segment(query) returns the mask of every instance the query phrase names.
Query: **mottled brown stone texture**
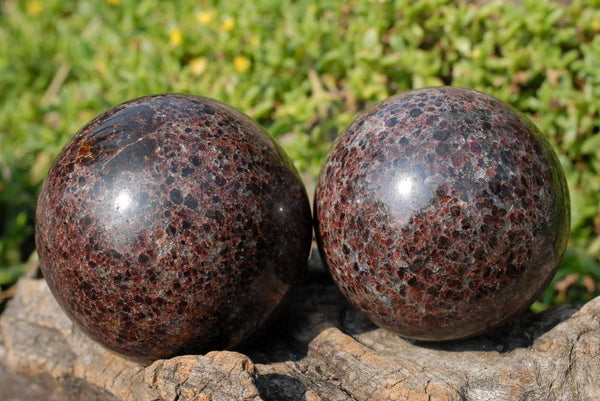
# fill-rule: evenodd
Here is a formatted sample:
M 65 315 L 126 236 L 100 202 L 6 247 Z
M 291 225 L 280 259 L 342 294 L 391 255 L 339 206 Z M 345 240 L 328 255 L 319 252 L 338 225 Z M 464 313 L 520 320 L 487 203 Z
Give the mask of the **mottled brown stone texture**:
M 290 160 L 264 130 L 246 116 L 218 101 L 187 95 L 159 95 L 132 100 L 111 109 L 88 124 L 68 143 L 49 173 L 39 197 L 36 226 L 36 239 L 42 270 L 51 290 L 66 313 L 97 341 L 126 355 L 151 360 L 181 354 L 229 348 L 243 342 L 265 323 L 300 279 L 306 266 L 312 235 L 310 207 L 304 187 Z
M 479 334 L 506 321 L 529 306 L 543 291 L 555 273 L 567 244 L 570 213 L 568 191 L 562 168 L 548 142 L 531 122 L 511 107 L 492 97 L 472 90 L 445 87 L 411 91 L 386 100 L 356 120 L 337 141 L 323 166 L 315 198 L 316 234 L 326 265 L 345 296 L 361 311 L 379 325 L 407 337 L 424 340 L 457 339 Z

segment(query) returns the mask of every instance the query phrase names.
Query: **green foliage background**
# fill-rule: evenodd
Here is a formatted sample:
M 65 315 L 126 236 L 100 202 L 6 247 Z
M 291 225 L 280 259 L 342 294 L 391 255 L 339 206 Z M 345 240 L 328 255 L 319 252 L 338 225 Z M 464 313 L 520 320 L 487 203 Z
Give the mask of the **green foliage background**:
M 547 136 L 558 153 L 568 178 L 572 202 L 572 240 L 561 269 L 536 309 L 558 302 L 582 302 L 599 293 L 600 265 L 600 2 L 596 0 L 556 3 L 545 0 L 514 2 L 455 2 L 443 0 L 408 1 L 351 1 L 283 0 L 164 2 L 154 0 L 2 1 L 0 13 L 0 283 L 5 289 L 17 278 L 33 249 L 33 215 L 39 186 L 53 160 L 67 140 L 88 120 L 110 107 L 134 97 L 163 92 L 186 92 L 216 98 L 241 110 L 256 119 L 277 137 L 309 182 L 314 180 L 333 139 L 363 110 L 387 97 L 412 88 L 448 84 L 481 90 L 506 101 L 530 116 Z

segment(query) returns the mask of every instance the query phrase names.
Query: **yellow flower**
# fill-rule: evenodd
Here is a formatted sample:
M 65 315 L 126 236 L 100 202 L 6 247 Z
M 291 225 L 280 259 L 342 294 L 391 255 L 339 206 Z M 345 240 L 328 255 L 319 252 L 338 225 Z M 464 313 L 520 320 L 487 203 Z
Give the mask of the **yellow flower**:
M 188 66 L 193 74 L 196 75 L 202 75 L 205 71 L 207 67 L 207 59 L 203 57 L 198 57 L 191 59 L 188 64 Z
M 26 13 L 29 15 L 34 17 L 37 16 L 43 11 L 44 7 L 43 3 L 40 1 L 35 0 L 33 1 L 29 1 L 26 5 Z
M 203 25 L 209 25 L 213 20 L 215 16 L 215 12 L 213 11 L 203 11 L 196 14 L 196 18 L 197 22 Z
M 257 46 L 260 42 L 260 38 L 256 35 L 254 35 L 250 37 L 249 42 L 252 46 Z
M 105 62 L 104 61 L 100 61 L 96 64 L 95 69 L 98 73 L 102 75 L 106 73 L 107 71 L 107 66 Z
M 234 60 L 234 67 L 237 72 L 245 72 L 249 69 L 251 65 L 251 61 L 247 58 L 243 56 L 236 56 Z
M 119 5 L 120 1 L 121 0 L 106 0 L 108 4 L 112 6 L 116 6 Z
M 175 27 L 171 29 L 169 34 L 170 38 L 170 44 L 174 46 L 178 46 L 182 44 L 183 40 L 183 35 L 180 29 Z
M 591 26 L 594 31 L 600 30 L 600 15 L 596 14 L 591 20 Z
M 222 29 L 227 32 L 229 32 L 234 29 L 235 25 L 235 21 L 230 17 L 226 17 L 222 24 Z

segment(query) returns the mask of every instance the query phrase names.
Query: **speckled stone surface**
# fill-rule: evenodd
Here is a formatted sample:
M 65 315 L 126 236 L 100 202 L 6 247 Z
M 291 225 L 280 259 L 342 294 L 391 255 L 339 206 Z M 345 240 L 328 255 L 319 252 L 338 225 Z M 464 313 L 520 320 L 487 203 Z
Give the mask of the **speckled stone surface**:
M 292 287 L 298 283 L 306 264 L 311 242 L 311 213 L 305 190 L 291 162 L 269 135 L 248 117 L 217 101 L 186 95 L 159 95 L 132 100 L 111 109 L 84 127 L 63 150 L 47 177 L 37 203 L 36 240 L 44 276 L 63 309 L 85 332 L 109 348 L 138 359 L 151 360 L 179 354 L 229 348 L 245 340 L 272 315 Z
M 534 125 L 514 109 L 487 95 L 466 89 L 444 87 L 410 91 L 387 100 L 357 119 L 337 141 L 323 166 L 315 197 L 316 232 L 322 256 L 332 276 L 347 298 L 374 322 L 405 337 L 423 340 L 448 340 L 476 335 L 500 324 L 529 306 L 543 291 L 556 271 L 566 246 L 569 224 L 569 198 L 564 174 L 551 147 Z

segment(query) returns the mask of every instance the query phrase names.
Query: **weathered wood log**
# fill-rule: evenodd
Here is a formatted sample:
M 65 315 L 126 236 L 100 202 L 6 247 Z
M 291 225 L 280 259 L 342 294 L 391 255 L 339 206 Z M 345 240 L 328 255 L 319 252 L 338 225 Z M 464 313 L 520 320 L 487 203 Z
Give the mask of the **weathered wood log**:
M 405 340 L 389 332 L 375 327 L 348 305 L 322 269 L 312 267 L 303 289 L 293 297 L 287 310 L 253 343 L 235 351 L 217 351 L 202 355 L 190 355 L 157 361 L 147 367 L 123 358 L 95 343 L 79 331 L 60 310 L 43 280 L 23 279 L 19 284 L 17 292 L 0 318 L 0 362 L 8 371 L 29 374 L 35 382 L 52 383 L 63 398 L 94 400 L 178 400 L 318 401 L 383 400 L 600 400 L 600 297 L 581 307 L 563 306 L 536 315 L 526 313 L 510 325 L 486 335 L 467 340 L 442 343 L 423 343 Z

